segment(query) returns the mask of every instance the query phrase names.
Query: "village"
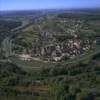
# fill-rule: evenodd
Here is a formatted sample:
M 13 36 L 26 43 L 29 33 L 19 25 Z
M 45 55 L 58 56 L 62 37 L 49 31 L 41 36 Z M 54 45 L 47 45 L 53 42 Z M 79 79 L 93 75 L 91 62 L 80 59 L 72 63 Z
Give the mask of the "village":
M 95 47 L 96 43 L 97 43 L 96 39 L 85 38 L 81 36 L 80 38 L 78 34 L 77 34 L 82 26 L 84 25 L 84 20 L 80 20 L 72 19 L 67 20 L 64 18 L 53 19 L 53 22 L 51 23 L 56 23 L 55 25 L 57 26 L 49 28 L 45 29 L 48 25 L 53 25 L 49 23 L 49 24 L 47 23 L 45 17 L 40 17 L 40 18 L 35 20 L 37 24 L 36 25 L 34 24 L 27 32 L 26 30 L 24 31 L 20 30 L 15 36 L 17 37 L 15 38 L 10 38 L 8 37 L 5 39 L 4 40 L 2 44 L 3 44 L 3 49 L 4 55 L 6 55 L 7 59 L 9 56 L 16 57 L 20 60 L 23 61 L 29 61 L 33 60 L 37 61 L 52 62 L 66 61 L 70 59 L 73 59 L 78 56 L 90 50 Z M 43 24 L 44 23 L 47 25 L 45 26 L 39 24 L 39 23 Z M 50 20 L 49 17 L 47 17 L 47 21 Z M 31 32 L 29 31 L 32 30 Z M 28 42 L 27 40 L 28 37 Z M 3 54 L 2 51 L 1 53 Z M 60 28 L 59 26 L 60 24 Z M 53 29 L 54 27 L 54 31 Z M 29 45 L 28 43 L 29 41 Z
M 46 40 L 39 41 L 39 40 L 36 42 L 40 42 L 41 45 L 38 45 L 38 43 L 35 45 L 30 49 L 23 49 L 23 52 L 18 55 L 19 59 L 23 61 L 29 61 L 34 60 L 39 61 L 43 60 L 41 61 L 53 61 L 55 62 L 60 61 L 64 61 L 69 59 L 73 59 L 78 56 L 86 52 L 87 51 L 91 50 L 96 44 L 96 40 L 91 39 L 93 40 L 86 39 L 82 40 L 78 38 L 77 37 L 79 36 L 75 35 L 70 38 L 65 38 L 67 39 L 63 42 L 60 42 L 56 43 L 58 42 L 50 43 L 51 42 L 46 38 L 44 39 Z M 50 42 L 48 43 L 47 43 L 48 41 Z M 42 38 L 43 40 L 43 37 Z

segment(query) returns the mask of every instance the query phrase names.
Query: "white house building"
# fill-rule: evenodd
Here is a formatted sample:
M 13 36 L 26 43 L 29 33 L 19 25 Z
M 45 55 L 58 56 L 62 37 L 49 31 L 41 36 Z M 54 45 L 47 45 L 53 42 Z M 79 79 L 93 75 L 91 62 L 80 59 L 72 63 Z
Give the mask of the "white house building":
M 21 54 L 20 56 L 19 54 L 19 59 L 23 61 L 30 61 L 32 59 L 30 55 L 26 54 Z

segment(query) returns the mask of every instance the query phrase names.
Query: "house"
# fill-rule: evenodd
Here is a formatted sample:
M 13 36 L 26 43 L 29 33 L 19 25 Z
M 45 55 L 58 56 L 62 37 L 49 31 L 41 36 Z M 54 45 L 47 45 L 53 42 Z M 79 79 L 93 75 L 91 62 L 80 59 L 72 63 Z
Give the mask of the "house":
M 19 59 L 23 61 L 30 61 L 32 59 L 30 55 L 26 54 L 21 54 L 20 56 L 19 54 Z
M 55 61 L 58 61 L 62 59 L 62 55 L 61 57 L 53 57 L 54 62 Z

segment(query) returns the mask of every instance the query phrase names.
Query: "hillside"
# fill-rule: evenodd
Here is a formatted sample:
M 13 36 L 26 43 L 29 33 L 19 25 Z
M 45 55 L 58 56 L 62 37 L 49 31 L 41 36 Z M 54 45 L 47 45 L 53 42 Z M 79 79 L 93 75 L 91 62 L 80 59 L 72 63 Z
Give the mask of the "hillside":
M 34 100 L 32 99 L 39 100 L 99 100 L 100 98 L 100 65 L 99 61 L 100 57 L 100 54 L 98 53 L 90 58 L 89 61 L 90 62 L 83 61 L 73 65 L 63 65 L 59 64 L 52 68 L 40 68 L 37 73 L 37 71 L 31 70 L 31 72 L 27 71 L 27 72 L 22 70 L 22 69 L 11 63 L 0 63 L 0 98 L 4 100 Z

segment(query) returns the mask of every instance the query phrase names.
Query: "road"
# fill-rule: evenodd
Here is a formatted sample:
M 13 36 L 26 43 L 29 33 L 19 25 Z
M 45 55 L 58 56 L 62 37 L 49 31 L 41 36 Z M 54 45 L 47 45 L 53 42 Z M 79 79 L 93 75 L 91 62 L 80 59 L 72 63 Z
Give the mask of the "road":
M 10 36 L 7 36 L 2 42 L 2 47 L 6 54 L 6 56 L 9 56 L 11 53 L 11 41 Z

